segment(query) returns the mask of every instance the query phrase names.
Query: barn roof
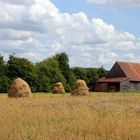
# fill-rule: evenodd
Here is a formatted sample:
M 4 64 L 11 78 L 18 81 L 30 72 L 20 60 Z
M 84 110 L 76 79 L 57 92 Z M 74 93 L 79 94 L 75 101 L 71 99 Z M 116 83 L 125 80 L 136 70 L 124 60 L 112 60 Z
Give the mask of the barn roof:
M 119 63 L 118 64 L 121 68 L 128 78 L 130 78 L 130 81 L 140 81 L 140 64 L 139 63 L 125 62 L 117 62 L 115 63 Z
M 121 82 L 129 79 L 131 81 L 136 81 L 136 82 L 140 81 L 140 65 L 139 63 L 125 62 L 117 61 L 115 64 L 119 65 L 119 66 L 126 76 L 127 77 L 121 77 L 123 76 L 119 77 L 114 77 L 116 76 L 112 77 L 104 77 L 100 78 L 97 82 L 108 82 L 106 83 L 111 82 Z M 116 65 L 112 66 L 114 67 Z
M 109 78 L 103 77 L 101 78 L 96 82 L 110 83 L 118 83 L 119 81 L 119 83 L 124 81 L 130 78 L 126 77 L 121 77 Z

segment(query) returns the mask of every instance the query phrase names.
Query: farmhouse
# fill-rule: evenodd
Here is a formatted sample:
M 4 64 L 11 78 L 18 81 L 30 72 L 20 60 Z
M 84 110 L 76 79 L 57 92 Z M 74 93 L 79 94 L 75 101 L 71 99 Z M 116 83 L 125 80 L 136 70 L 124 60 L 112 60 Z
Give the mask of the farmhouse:
M 121 91 L 136 90 L 140 90 L 140 65 L 139 63 L 123 62 L 116 62 L 108 73 L 106 77 L 102 77 L 98 80 L 96 85 L 95 86 L 95 91 L 99 92 L 104 91 Z

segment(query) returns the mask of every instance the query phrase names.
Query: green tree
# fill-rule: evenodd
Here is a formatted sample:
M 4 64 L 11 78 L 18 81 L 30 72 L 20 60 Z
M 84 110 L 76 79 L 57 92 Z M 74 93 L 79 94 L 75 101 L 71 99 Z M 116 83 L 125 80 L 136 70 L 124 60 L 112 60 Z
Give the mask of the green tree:
M 98 70 L 98 72 L 97 72 L 99 76 L 99 78 L 105 76 L 106 76 L 107 72 L 102 65 Z
M 51 91 L 54 84 L 55 83 L 60 81 L 61 82 L 65 84 L 66 81 L 65 78 L 61 72 L 60 68 L 59 70 L 59 66 L 58 62 L 55 57 L 51 57 L 51 58 L 46 59 L 41 62 L 36 64 L 36 69 L 38 77 L 38 86 L 37 84 L 38 91 L 50 92 Z
M 12 82 L 7 76 L 3 75 L 4 76 L 0 76 L 0 93 L 7 93 L 9 89 Z
M 18 57 L 14 55 L 10 55 L 9 58 L 9 60 L 7 62 L 7 76 L 12 80 L 13 80 L 18 77 L 19 77 L 27 81 L 30 86 L 33 92 L 34 90 L 35 92 L 35 87 L 37 75 L 36 76 L 34 65 L 27 59 Z
M 69 76 L 70 72 L 69 61 L 67 54 L 63 52 L 64 53 L 57 54 L 56 57 L 57 61 L 58 59 L 60 69 L 62 73 L 65 77 L 68 82 L 70 79 L 70 74 Z
M 68 55 L 64 52 L 60 53 L 55 55 L 57 56 L 55 56 L 59 64 L 59 67 L 66 80 L 65 88 L 67 92 L 70 92 L 71 91 L 73 86 L 76 79 L 74 76 L 74 75 L 70 68 L 69 64 L 69 60 Z
M 87 68 L 86 71 L 86 77 L 88 80 L 87 84 L 89 88 L 89 90 L 92 90 L 90 91 L 94 90 L 94 88 L 95 84 L 99 77 L 97 71 L 99 69 L 93 68 Z
M 5 74 L 5 72 L 6 68 L 4 60 L 2 55 L 0 53 L 0 76 L 6 75 Z
M 20 77 L 25 79 L 25 78 L 28 74 L 32 72 L 33 64 L 28 60 L 24 58 L 20 58 L 16 56 L 12 55 L 11 56 L 10 54 L 9 59 L 7 63 L 7 73 L 9 77 L 13 78 Z
M 86 69 L 84 68 L 78 67 L 74 67 L 76 68 L 72 68 L 72 70 L 76 78 L 77 79 L 81 79 L 86 81 L 87 82 L 88 81 L 86 73 Z
M 94 88 L 96 81 L 98 80 L 100 76 L 102 76 L 106 75 L 106 70 L 103 68 L 102 67 L 98 69 L 99 68 L 88 68 L 74 67 L 76 68 L 72 68 L 72 70 L 76 78 L 77 79 L 81 79 L 85 80 L 89 88 L 90 91 L 91 89 L 91 92 Z
M 35 64 L 35 65 L 27 59 L 18 57 L 14 55 L 9 55 L 9 60 L 5 63 L 3 58 L 4 57 L 0 55 L 0 92 L 7 92 L 11 84 L 11 83 L 15 78 L 20 77 L 26 81 L 30 86 L 32 90 L 32 91 L 49 92 L 51 91 L 54 84 L 54 83 L 59 82 L 59 81 L 63 83 L 67 92 L 70 92 L 72 89 L 74 84 L 77 79 L 81 79 L 85 80 L 90 90 L 92 90 L 96 81 L 100 77 L 105 76 L 107 72 L 103 67 L 99 68 L 100 69 L 94 68 L 82 68 L 80 67 L 70 68 L 69 64 L 69 60 L 67 54 L 63 52 L 63 53 L 56 54 L 55 56 L 51 57 L 40 62 Z
M 6 72 L 6 64 L 5 63 L 2 55 L 0 55 L 0 93 L 6 93 L 8 90 L 10 86 L 11 82 L 11 80 L 7 77 Z

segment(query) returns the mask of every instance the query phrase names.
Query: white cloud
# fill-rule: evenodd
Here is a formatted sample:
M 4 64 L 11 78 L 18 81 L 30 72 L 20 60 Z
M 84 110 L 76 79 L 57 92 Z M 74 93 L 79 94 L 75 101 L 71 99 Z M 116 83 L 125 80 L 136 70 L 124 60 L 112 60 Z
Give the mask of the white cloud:
M 128 61 L 135 62 L 139 63 L 140 61 L 140 56 L 132 53 L 127 53 L 129 54 L 126 54 L 122 57 L 123 61 Z
M 33 21 L 37 21 L 42 22 L 42 20 L 46 20 L 43 18 L 56 18 L 58 16 L 59 12 L 59 11 L 51 1 L 47 0 L 35 0 L 35 4 L 32 5 L 30 9 L 31 17 L 31 18 Z
M 124 6 L 128 5 L 133 6 L 140 6 L 140 0 L 120 0 L 116 1 L 114 0 L 113 3 L 119 6 L 125 5 Z
M 30 37 L 32 33 L 28 31 L 20 31 L 12 29 L 0 29 L 0 40 L 10 40 L 8 39 L 17 40 L 25 40 L 29 38 L 29 35 Z
M 0 1 L 0 24 L 8 24 L 12 23 L 11 24 L 19 21 L 23 19 L 24 17 L 25 12 L 26 14 L 26 10 L 24 6 L 22 5 L 13 5 L 6 3 L 4 3 Z
M 137 50 L 140 42 L 134 35 L 127 32 L 121 32 L 117 31 L 113 25 L 105 23 L 102 19 L 96 19 L 94 18 L 91 20 L 88 19 L 86 14 L 82 12 L 72 14 L 66 13 L 61 13 L 57 7 L 49 0 L 24 0 L 20 3 L 18 0 L 8 1 L 9 0 L 4 1 L 0 0 L 0 52 L 7 57 L 8 53 L 16 53 L 17 55 L 25 57 L 33 61 L 39 61 L 47 57 L 54 55 L 55 53 L 65 51 L 69 55 L 70 61 L 71 66 L 83 66 L 87 67 L 94 66 L 100 66 L 102 65 L 107 66 L 115 62 L 114 61 L 123 59 L 122 54 L 126 53 L 130 54 Z M 134 60 L 138 59 L 134 57 L 130 57 Z M 119 54 L 121 50 L 121 55 Z
M 118 56 L 118 55 L 112 52 L 108 52 L 108 53 L 101 54 L 99 57 L 99 58 L 98 62 L 103 64 L 114 63 L 114 61 Z
M 87 0 L 87 2 L 94 3 L 104 4 L 108 2 L 108 0 Z
M 140 0 L 85 0 L 88 2 L 93 3 L 104 4 L 109 3 L 114 5 L 115 6 L 128 6 L 126 5 L 133 6 L 140 6 Z
M 29 4 L 29 6 L 34 3 L 34 0 L 0 0 L 1 2 L 15 5 L 24 5 L 28 6 Z

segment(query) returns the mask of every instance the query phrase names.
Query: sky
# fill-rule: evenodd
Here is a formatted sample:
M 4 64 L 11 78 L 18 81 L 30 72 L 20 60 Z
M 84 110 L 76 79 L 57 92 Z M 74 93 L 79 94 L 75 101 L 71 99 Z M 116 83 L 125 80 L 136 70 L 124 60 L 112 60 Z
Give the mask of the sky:
M 140 62 L 140 4 L 140 0 L 71 0 L 0 0 L 0 53 L 7 61 L 9 54 L 16 54 L 17 56 L 26 58 L 35 63 L 61 52 L 65 52 L 68 54 L 71 67 L 79 66 L 80 67 L 98 67 L 102 66 L 107 69 L 110 69 L 113 64 L 117 61 L 123 61 Z

